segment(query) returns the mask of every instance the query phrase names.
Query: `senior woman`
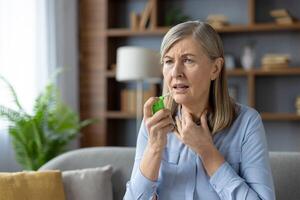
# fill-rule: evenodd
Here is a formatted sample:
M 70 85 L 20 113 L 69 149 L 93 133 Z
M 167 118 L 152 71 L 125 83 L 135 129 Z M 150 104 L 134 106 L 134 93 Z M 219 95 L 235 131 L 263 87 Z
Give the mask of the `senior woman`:
M 235 102 L 229 97 L 224 66 L 224 53 L 221 39 L 211 26 L 203 22 L 190 21 L 176 25 L 170 29 L 163 39 L 161 46 L 161 59 L 163 66 L 164 85 L 171 94 L 172 105 L 170 109 L 164 109 L 153 114 L 151 107 L 158 98 L 152 97 L 144 104 L 144 119 L 139 132 L 134 165 L 131 178 L 127 185 L 125 200 L 147 199 L 176 200 L 215 200 L 219 199 L 228 200 L 234 199 L 239 200 L 253 200 L 260 199 L 271 200 L 275 199 L 273 183 L 269 162 L 264 129 L 260 115 L 253 109 Z

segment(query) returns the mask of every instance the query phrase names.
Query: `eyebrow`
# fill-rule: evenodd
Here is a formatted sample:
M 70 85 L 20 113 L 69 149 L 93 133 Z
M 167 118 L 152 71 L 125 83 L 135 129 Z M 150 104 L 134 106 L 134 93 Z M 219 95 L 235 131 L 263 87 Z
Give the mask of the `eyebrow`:
M 195 55 L 190 53 L 185 53 L 187 54 L 184 54 L 180 57 L 184 57 L 191 56 L 195 57 Z
M 186 53 L 186 54 L 181 55 L 181 57 L 185 57 L 189 56 L 196 57 L 195 55 L 190 53 Z M 163 57 L 166 58 L 172 59 L 172 57 L 167 55 Z

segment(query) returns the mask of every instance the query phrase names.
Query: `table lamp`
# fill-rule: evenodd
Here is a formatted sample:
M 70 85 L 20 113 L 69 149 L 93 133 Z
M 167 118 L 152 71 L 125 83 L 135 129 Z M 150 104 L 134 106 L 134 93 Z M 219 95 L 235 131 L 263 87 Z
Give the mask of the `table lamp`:
M 153 50 L 140 47 L 130 46 L 125 46 L 117 48 L 117 60 L 116 77 L 117 81 L 126 82 L 136 82 L 137 86 L 137 98 L 136 117 L 137 121 L 136 126 L 138 133 L 139 125 L 141 119 L 143 107 L 143 85 L 144 81 L 153 83 L 157 83 L 161 81 L 161 66 L 160 62 L 159 53 Z

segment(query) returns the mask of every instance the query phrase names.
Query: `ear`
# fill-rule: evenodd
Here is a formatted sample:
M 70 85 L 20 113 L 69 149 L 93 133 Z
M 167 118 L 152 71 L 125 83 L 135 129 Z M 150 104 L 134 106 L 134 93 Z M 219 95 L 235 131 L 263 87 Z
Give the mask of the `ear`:
M 218 77 L 220 72 L 221 72 L 222 68 L 224 65 L 224 59 L 220 57 L 216 59 L 215 59 L 214 63 L 213 63 L 211 72 L 210 77 L 211 80 L 214 80 Z

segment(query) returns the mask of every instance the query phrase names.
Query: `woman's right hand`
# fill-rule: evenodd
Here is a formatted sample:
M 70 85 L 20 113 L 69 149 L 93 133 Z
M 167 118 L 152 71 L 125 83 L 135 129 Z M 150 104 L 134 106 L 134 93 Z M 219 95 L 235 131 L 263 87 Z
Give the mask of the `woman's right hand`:
M 148 136 L 148 148 L 150 148 L 153 150 L 158 151 L 162 151 L 164 148 L 167 142 L 167 133 L 173 130 L 174 128 L 174 122 L 171 115 L 171 111 L 167 109 L 164 109 L 160 110 L 154 114 L 152 114 L 152 108 L 153 104 L 159 99 L 156 97 L 150 97 L 152 98 L 148 99 L 144 105 L 144 121 L 149 135 Z

